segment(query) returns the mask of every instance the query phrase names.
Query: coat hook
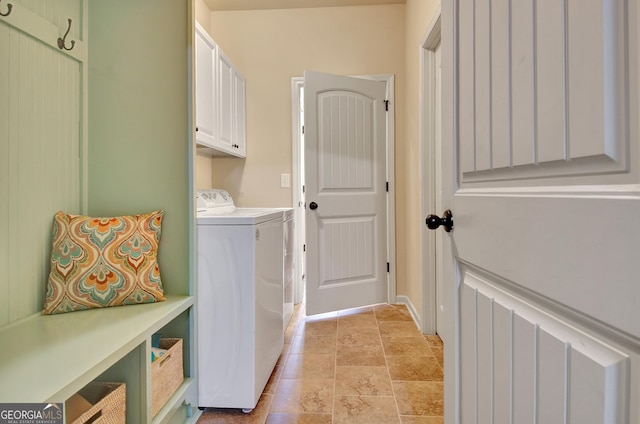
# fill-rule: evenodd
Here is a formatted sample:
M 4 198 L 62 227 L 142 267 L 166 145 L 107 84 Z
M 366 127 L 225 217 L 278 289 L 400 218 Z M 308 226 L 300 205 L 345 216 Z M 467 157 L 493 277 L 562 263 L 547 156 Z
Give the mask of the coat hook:
M 12 10 L 12 4 L 8 3 L 7 6 L 7 12 L 5 13 L 0 12 L 0 16 L 1 16 L 5 17 L 10 15 Z M 2 0 L 0 0 L 1 3 Z
M 66 38 L 69 33 L 71 26 L 72 20 L 70 17 L 68 20 L 68 28 L 66 32 L 65 33 L 63 38 L 58 38 L 57 42 L 58 44 L 59 49 L 63 49 L 69 51 L 73 49 L 75 44 L 75 40 L 71 40 L 71 47 L 69 48 L 66 47 Z

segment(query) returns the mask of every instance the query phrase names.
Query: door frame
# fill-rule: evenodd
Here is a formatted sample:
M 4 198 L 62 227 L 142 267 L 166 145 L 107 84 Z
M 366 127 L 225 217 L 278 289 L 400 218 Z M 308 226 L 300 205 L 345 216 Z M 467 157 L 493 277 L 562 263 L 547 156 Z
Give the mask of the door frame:
M 354 77 L 384 82 L 386 86 L 386 98 L 389 102 L 386 117 L 386 175 L 389 186 L 387 198 L 387 259 L 389 263 L 389 271 L 387 277 L 387 300 L 391 305 L 396 303 L 396 273 L 395 200 L 395 102 L 394 89 L 395 77 L 391 74 L 384 74 L 380 75 L 359 75 Z M 293 205 L 297 205 L 301 201 L 300 194 L 301 179 L 300 175 L 302 155 L 300 147 L 300 90 L 304 85 L 304 77 L 292 77 L 292 179 Z M 295 262 L 300 265 L 297 255 L 301 256 L 302 232 L 303 230 L 299 224 L 300 218 L 298 213 L 294 213 L 294 220 L 296 228 L 294 241 L 296 253 Z M 300 277 L 299 269 L 294 269 L 296 277 L 294 281 L 294 300 L 296 304 L 302 302 L 305 288 Z
M 420 156 L 419 171 L 421 186 L 420 195 L 421 217 L 425 217 L 431 213 L 441 213 L 435 210 L 436 204 L 435 168 L 436 160 L 436 149 L 435 120 L 436 112 L 435 95 L 436 73 L 435 65 L 436 61 L 435 49 L 441 44 L 441 8 L 439 4 L 420 43 L 420 52 L 419 127 L 419 152 Z M 421 301 L 420 328 L 423 334 L 436 334 L 436 310 L 438 306 L 436 300 L 436 266 L 442 266 L 441 253 L 436 251 L 436 234 L 432 231 L 427 231 L 426 227 L 422 227 L 420 242 L 421 272 Z
M 301 246 L 304 240 L 304 227 L 301 225 L 302 219 L 299 212 L 299 203 L 301 202 L 300 189 L 302 184 L 300 159 L 301 155 L 301 129 L 300 112 L 301 92 L 304 85 L 304 77 L 294 77 L 292 80 L 292 183 L 292 203 L 294 210 L 294 301 L 296 305 L 303 301 L 305 293 L 305 286 L 303 283 L 301 267 L 303 263 L 303 256 Z

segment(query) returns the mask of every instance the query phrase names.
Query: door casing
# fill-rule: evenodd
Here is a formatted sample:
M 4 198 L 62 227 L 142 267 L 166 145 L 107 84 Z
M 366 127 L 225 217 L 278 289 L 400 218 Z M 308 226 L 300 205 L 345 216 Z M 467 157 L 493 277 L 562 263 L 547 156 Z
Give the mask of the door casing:
M 420 112 L 419 119 L 420 154 L 421 210 L 421 217 L 425 217 L 429 214 L 443 212 L 436 210 L 436 152 L 435 145 L 436 141 L 435 126 L 436 112 L 435 95 L 436 71 L 435 67 L 436 59 L 435 51 L 441 41 L 441 8 L 439 5 L 420 43 L 420 80 L 419 103 Z M 421 265 L 421 310 L 419 322 L 420 330 L 425 334 L 436 334 L 436 310 L 438 306 L 436 300 L 436 267 L 443 265 L 437 261 L 441 256 L 436 250 L 436 234 L 432 231 L 428 231 L 424 225 L 421 232 L 420 247 L 422 260 Z

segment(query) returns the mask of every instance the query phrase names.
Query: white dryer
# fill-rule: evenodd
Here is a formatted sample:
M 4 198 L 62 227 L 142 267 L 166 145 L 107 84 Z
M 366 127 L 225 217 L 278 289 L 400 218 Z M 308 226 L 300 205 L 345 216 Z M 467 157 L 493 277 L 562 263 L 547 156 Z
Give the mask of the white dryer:
M 284 236 L 284 261 L 283 274 L 284 294 L 283 317 L 284 315 L 283 326 L 285 331 L 292 317 L 294 309 L 294 274 L 295 270 L 294 261 L 295 257 L 294 242 L 294 232 L 295 228 L 294 211 L 291 207 L 283 210 Z
M 282 351 L 284 342 L 283 331 L 283 215 L 282 209 L 236 208 L 228 191 L 216 189 L 197 192 L 197 235 L 197 337 L 198 407 L 242 408 L 245 412 L 255 407 Z

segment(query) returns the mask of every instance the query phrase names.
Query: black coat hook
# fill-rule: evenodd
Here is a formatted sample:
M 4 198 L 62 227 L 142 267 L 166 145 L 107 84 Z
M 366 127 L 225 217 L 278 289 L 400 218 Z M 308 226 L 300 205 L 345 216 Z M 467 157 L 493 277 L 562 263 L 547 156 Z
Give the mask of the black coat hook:
M 7 12 L 5 13 L 0 12 L 0 16 L 1 16 L 5 17 L 10 15 L 12 10 L 13 5 L 9 3 L 7 5 Z M 1 3 L 2 0 L 0 0 Z
M 68 28 L 66 32 L 65 33 L 63 38 L 58 38 L 57 42 L 59 49 L 63 49 L 69 51 L 73 49 L 75 44 L 75 40 L 71 40 L 71 47 L 69 48 L 66 47 L 66 38 L 69 33 L 71 26 L 72 20 L 70 17 L 68 20 Z

